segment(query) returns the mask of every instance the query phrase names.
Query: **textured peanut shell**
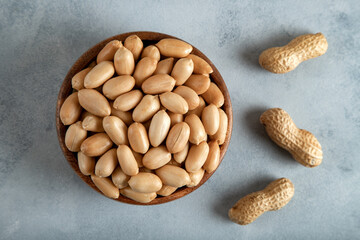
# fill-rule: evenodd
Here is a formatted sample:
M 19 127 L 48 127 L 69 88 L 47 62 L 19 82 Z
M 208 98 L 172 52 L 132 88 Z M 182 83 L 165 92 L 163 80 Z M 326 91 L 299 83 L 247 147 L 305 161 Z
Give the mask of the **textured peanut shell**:
M 267 211 L 271 211 L 278 210 L 286 205 L 290 201 L 294 194 L 294 186 L 290 180 L 285 178 L 281 178 L 272 182 L 263 190 L 259 191 L 249 194 L 242 198 L 230 209 L 228 213 L 229 217 L 232 221 L 241 225 L 246 225 L 254 221 L 260 216 Z
M 302 35 L 297 37 L 291 41 L 287 45 L 280 47 L 276 47 L 270 48 L 262 52 L 259 58 L 259 64 L 265 69 L 271 72 L 276 73 L 286 73 L 291 71 L 295 69 L 300 63 L 309 59 L 317 57 L 323 55 L 327 51 L 328 45 L 327 41 L 325 37 L 321 32 L 316 34 L 310 34 Z
M 291 153 L 295 160 L 307 167 L 315 167 L 321 164 L 323 157 L 323 153 L 320 144 L 316 138 L 313 134 L 307 131 L 302 129 L 298 129 L 288 113 L 283 110 L 279 108 L 273 108 L 266 111 L 262 114 L 260 118 L 260 122 L 264 125 L 267 133 L 272 140 L 278 145 Z

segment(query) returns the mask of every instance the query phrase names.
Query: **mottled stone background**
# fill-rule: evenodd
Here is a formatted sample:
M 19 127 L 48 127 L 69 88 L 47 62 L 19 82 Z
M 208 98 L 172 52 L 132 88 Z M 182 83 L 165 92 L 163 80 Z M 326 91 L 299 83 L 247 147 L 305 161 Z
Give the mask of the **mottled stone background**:
M 80 1 L 0 0 L 0 239 L 220 239 L 354 239 L 360 237 L 359 177 L 360 165 L 360 33 L 360 5 L 357 0 L 345 1 L 140 1 Z M 191 43 L 205 53 L 217 67 L 228 85 L 234 110 L 234 126 L 230 147 L 222 164 L 210 180 L 195 192 L 179 200 L 162 205 L 146 207 L 128 205 L 109 200 L 91 189 L 77 176 L 67 163 L 58 145 L 55 127 L 55 104 L 60 85 L 69 68 L 80 55 L 97 42 L 116 34 L 139 30 L 158 31 L 179 37 Z M 314 169 L 305 168 L 293 160 L 288 153 L 270 141 L 259 122 L 259 115 L 268 107 L 280 107 L 288 111 L 298 126 L 314 133 L 322 144 L 324 155 L 323 164 Z M 275 75 L 261 69 L 257 62 L 260 52 L 269 47 L 284 44 L 300 34 L 323 32 L 329 41 L 329 49 L 324 56 L 305 62 L 294 71 L 283 75 Z M 265 214 L 250 226 L 240 226 L 228 221 L 227 211 L 239 198 L 252 191 L 259 190 L 278 177 L 288 177 L 293 181 L 296 190 L 293 200 L 282 210 Z

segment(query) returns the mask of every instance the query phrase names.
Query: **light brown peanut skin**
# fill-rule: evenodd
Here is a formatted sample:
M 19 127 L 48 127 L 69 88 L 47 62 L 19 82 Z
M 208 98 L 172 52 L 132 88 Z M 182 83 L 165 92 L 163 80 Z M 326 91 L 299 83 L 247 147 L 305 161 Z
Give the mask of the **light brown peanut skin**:
M 272 140 L 278 145 L 291 153 L 295 160 L 307 167 L 315 167 L 321 164 L 323 157 L 323 153 L 320 144 L 313 134 L 307 131 L 302 129 L 298 129 L 291 118 L 288 113 L 283 110 L 279 108 L 273 108 L 266 111 L 262 114 L 260 118 L 260 122 L 264 125 L 267 133 Z
M 316 34 L 310 34 L 302 35 L 297 37 L 291 41 L 287 45 L 280 47 L 276 47 L 270 48 L 262 52 L 259 58 L 259 64 L 265 69 L 271 72 L 276 73 L 286 73 L 291 71 L 295 69 L 300 63 L 309 59 L 317 57 L 323 55 L 327 51 L 328 45 L 327 41 L 325 37 L 321 32 Z
M 294 194 L 294 186 L 290 180 L 285 178 L 280 178 L 270 183 L 265 189 L 249 194 L 242 198 L 229 210 L 228 214 L 230 219 L 234 222 L 241 225 L 246 225 L 251 223 L 264 213 L 270 211 L 278 210 L 286 205 L 290 201 Z

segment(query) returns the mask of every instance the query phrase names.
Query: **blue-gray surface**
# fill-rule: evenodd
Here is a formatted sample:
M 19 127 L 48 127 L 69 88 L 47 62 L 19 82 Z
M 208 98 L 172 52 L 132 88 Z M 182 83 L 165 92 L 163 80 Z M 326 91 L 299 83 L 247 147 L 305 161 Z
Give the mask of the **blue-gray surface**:
M 148 239 L 354 239 L 360 237 L 359 177 L 360 165 L 360 55 L 360 5 L 358 1 L 175 1 L 50 1 L 0 0 L 0 89 L 0 239 Z M 202 50 L 215 64 L 225 80 L 230 92 L 234 113 L 233 135 L 229 149 L 223 162 L 212 178 L 196 191 L 181 199 L 162 205 L 146 207 L 123 204 L 108 199 L 89 188 L 74 172 L 67 163 L 58 145 L 54 120 L 56 98 L 64 76 L 77 58 L 91 46 L 112 35 L 137 30 L 157 31 L 180 37 Z M 259 122 L 259 115 L 268 107 L 280 107 L 288 111 L 298 126 L 314 133 L 323 146 L 324 162 L 314 169 L 305 168 L 292 159 L 290 155 L 270 141 Z M 302 64 L 294 71 L 281 75 L 272 74 L 260 68 L 257 62 L 260 52 L 266 48 L 284 44 L 299 34 L 322 32 L 327 38 L 330 47 L 325 55 Z M 278 177 L 289 177 L 295 185 L 295 194 L 291 202 L 281 210 L 267 213 L 248 226 L 235 225 L 227 217 L 227 211 L 239 198 L 250 192 L 259 190 Z

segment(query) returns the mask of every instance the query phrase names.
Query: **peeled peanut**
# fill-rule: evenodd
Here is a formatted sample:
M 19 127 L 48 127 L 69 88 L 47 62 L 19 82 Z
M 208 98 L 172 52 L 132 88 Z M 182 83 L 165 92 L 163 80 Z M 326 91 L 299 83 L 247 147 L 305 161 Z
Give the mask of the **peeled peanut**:
M 198 56 L 193 54 L 189 54 L 187 57 L 191 59 L 194 63 L 194 73 L 199 74 L 210 74 L 214 71 L 213 70 L 209 63 L 208 64 L 205 60 Z
M 213 104 L 210 104 L 203 109 L 201 119 L 204 126 L 205 130 L 208 135 L 214 135 L 217 131 L 219 129 L 220 119 L 219 111 L 217 107 Z
M 126 124 L 119 118 L 115 116 L 108 116 L 103 119 L 103 127 L 105 131 L 113 142 L 117 145 L 126 144 L 128 144 L 127 131 L 128 130 Z
M 177 153 L 181 151 L 185 148 L 190 136 L 190 128 L 188 124 L 184 122 L 183 122 L 175 124 L 171 129 L 166 140 L 166 146 L 169 152 L 172 153 Z
M 217 142 L 216 141 L 212 141 L 208 143 L 209 147 L 209 153 L 205 163 L 203 166 L 204 169 L 209 173 L 213 172 L 219 165 L 220 163 L 220 148 Z
M 175 85 L 175 80 L 170 76 L 166 74 L 159 74 L 151 76 L 142 83 L 141 87 L 144 93 L 149 94 L 158 94 L 172 91 Z
M 180 163 L 184 162 L 188 154 L 189 148 L 189 143 L 187 143 L 183 150 L 179 151 L 181 152 L 175 153 L 173 155 L 174 159 L 176 162 L 182 164 Z
M 141 58 L 149 57 L 155 59 L 157 61 L 161 60 L 160 59 L 160 54 L 159 50 L 156 46 L 152 45 L 150 45 L 145 48 L 144 49 L 141 55 Z
M 60 112 L 60 118 L 63 124 L 65 125 L 69 125 L 75 123 L 79 118 L 81 114 L 82 109 L 79 103 L 78 94 L 78 92 L 74 92 L 69 96 L 67 97 L 61 107 Z
M 94 115 L 86 111 L 83 111 L 80 116 L 80 121 L 82 121 L 88 116 L 94 116 Z
M 189 44 L 183 41 L 177 39 L 173 39 L 167 38 L 168 39 L 163 39 L 159 41 L 156 45 L 159 49 L 161 54 L 168 57 L 181 58 L 188 56 L 193 49 L 193 47 Z
M 147 168 L 153 170 L 151 169 L 156 169 L 161 167 L 168 163 L 171 159 L 171 153 L 167 150 L 165 146 L 158 146 L 160 147 L 155 147 L 150 149 L 143 157 L 143 165 Z
M 76 74 L 72 77 L 72 88 L 78 90 L 78 91 L 84 88 L 84 81 L 85 77 L 89 72 L 89 71 L 93 68 L 89 67 L 82 70 Z
M 96 88 L 100 86 L 113 76 L 115 72 L 114 65 L 112 61 L 105 61 L 101 62 L 89 71 L 89 73 L 85 76 L 84 81 L 84 87 L 87 88 Z
M 214 135 L 210 135 L 210 139 L 212 140 L 216 140 L 220 146 L 221 145 L 225 142 L 225 140 L 228 128 L 228 118 L 225 112 L 221 109 L 219 109 L 219 128 L 217 132 Z
M 103 154 L 112 147 L 113 143 L 106 133 L 98 133 L 89 137 L 83 141 L 80 148 L 82 152 L 86 155 L 91 157 L 100 156 Z
M 209 87 L 207 91 L 201 95 L 208 104 L 213 104 L 217 107 L 220 108 L 224 103 L 224 97 L 221 91 L 215 83 L 211 82 Z
M 165 165 L 172 165 L 176 166 L 181 167 L 181 164 L 177 162 L 173 159 L 172 159 Z
M 115 169 L 118 164 L 117 153 L 115 148 L 114 148 L 112 149 L 111 149 L 102 155 L 97 162 L 95 166 L 95 175 L 101 177 L 106 177 L 110 176 Z
M 209 151 L 209 147 L 207 143 L 208 142 L 203 141 L 199 145 L 195 145 L 191 146 L 187 157 L 185 161 L 185 167 L 188 172 L 195 172 L 202 168 L 207 159 Z
M 189 87 L 195 91 L 198 95 L 200 95 L 204 93 L 209 89 L 210 85 L 210 79 L 208 76 L 202 75 L 192 74 L 184 84 L 184 85 Z
M 171 121 L 169 115 L 164 111 L 166 110 L 160 110 L 153 116 L 149 129 L 149 139 L 152 146 L 156 147 L 160 145 L 165 139 L 170 129 L 170 127 Z
M 186 86 L 178 86 L 173 92 L 180 95 L 181 96 L 185 99 L 188 104 L 188 106 L 189 110 L 193 110 L 199 106 L 200 101 L 198 96 L 196 92 L 190 88 Z
M 200 168 L 200 169 L 194 172 L 190 173 L 189 174 L 191 181 L 188 185 L 187 183 L 187 187 L 194 187 L 198 185 L 202 179 L 204 175 L 205 171 L 204 169 Z
M 188 111 L 189 112 L 185 115 L 189 115 L 194 114 L 198 116 L 200 118 L 202 114 L 203 109 L 205 108 L 206 104 L 204 100 L 200 95 L 199 98 L 199 103 L 198 107 L 192 110 Z
M 111 79 L 107 81 L 104 85 L 102 90 L 105 96 L 109 99 L 113 100 L 122 94 L 126 93 L 132 90 L 135 84 L 135 80 L 132 76 L 128 75 L 123 75 Z
M 111 176 L 112 180 L 112 181 L 116 187 L 120 189 L 124 188 L 128 186 L 128 181 L 130 178 L 130 176 L 128 176 L 122 171 L 120 166 L 118 166 L 113 172 Z
M 118 117 L 119 118 L 128 126 L 133 122 L 134 122 L 132 118 L 132 116 L 131 112 L 123 111 L 115 109 L 112 105 L 111 107 L 111 115 L 114 116 Z
M 96 62 L 99 63 L 103 61 L 112 61 L 116 52 L 119 48 L 123 46 L 120 40 L 113 40 L 111 41 L 105 45 L 105 47 L 101 50 L 97 56 L 97 58 Z
M 168 112 L 169 118 L 170 116 L 171 123 L 170 127 L 174 126 L 175 124 L 183 121 L 183 114 Z
M 160 99 L 161 103 L 165 108 L 174 113 L 184 114 L 188 112 L 188 105 L 185 99 L 179 95 L 175 93 L 171 92 L 167 92 L 160 95 Z
M 170 74 L 172 70 L 174 62 L 174 58 L 167 58 L 163 60 L 159 62 L 158 61 L 157 67 L 154 73 L 155 74 Z
M 128 183 L 132 190 L 143 193 L 150 193 L 159 191 L 162 187 L 162 183 L 160 179 L 156 174 L 150 173 L 141 172 L 136 175 L 131 177 Z
M 99 177 L 95 175 L 91 175 L 91 178 L 96 187 L 107 197 L 115 199 L 119 197 L 119 190 L 113 183 L 109 178 L 105 178 Z
M 129 198 L 135 201 L 142 203 L 148 203 L 155 199 L 157 195 L 155 192 L 151 193 L 143 193 L 137 192 L 133 190 L 129 187 L 127 187 L 120 190 L 120 193 L 128 198 Z
M 323 153 L 320 144 L 316 138 L 313 134 L 305 130 L 297 128 L 297 127 L 287 112 L 279 108 L 273 108 L 266 111 L 262 114 L 260 118 L 260 122 L 265 126 L 265 129 L 270 138 L 278 145 L 286 150 L 290 152 L 294 159 L 303 165 L 307 167 L 315 167 L 321 164 L 323 157 Z
M 82 126 L 81 121 L 79 121 L 75 123 L 71 125 L 70 125 L 66 132 L 65 137 L 65 144 L 68 149 L 73 152 L 77 152 L 80 151 L 80 147 L 83 141 L 86 139 L 87 135 L 87 131 L 82 128 Z
M 255 220 L 260 216 L 267 211 L 273 211 L 281 209 L 283 207 L 290 201 L 294 194 L 294 186 L 292 182 L 288 179 L 284 178 L 280 178 L 270 183 L 265 189 L 249 194 L 242 198 L 230 209 L 228 213 L 230 220 L 238 224 L 242 225 L 246 225 L 253 222 Z
M 90 175 L 94 173 L 95 165 L 95 158 L 86 156 L 84 153 L 80 152 L 79 151 L 77 155 L 79 170 L 80 168 L 81 173 L 85 175 L 86 176 Z
M 139 168 L 136 160 L 130 148 L 126 145 L 119 145 L 117 151 L 117 155 L 120 166 L 122 170 L 126 175 L 133 176 L 139 173 Z
M 88 130 L 86 131 L 99 132 L 104 132 L 104 129 L 102 125 L 103 119 L 103 118 L 96 116 L 92 114 L 88 113 L 89 115 L 86 116 L 82 121 L 82 125 L 83 129 Z
M 141 154 L 132 150 L 132 152 L 137 162 L 139 168 L 142 167 L 143 167 L 142 158 L 143 160 L 143 154 Z
M 197 145 L 202 142 L 207 140 L 207 135 L 205 131 L 205 129 L 200 119 L 197 115 L 193 114 L 186 116 L 185 121 L 189 126 L 190 128 L 190 135 L 189 139 L 190 143 L 196 144 Z
M 163 185 L 161 189 L 158 191 L 156 193 L 161 196 L 168 196 L 175 192 L 177 189 L 176 187 L 168 186 L 167 185 Z
M 132 75 L 133 72 L 135 67 L 135 62 L 134 57 L 131 51 L 124 47 L 120 47 L 116 52 L 114 56 L 114 64 L 116 72 L 119 75 Z
M 157 60 L 149 57 L 144 57 L 138 62 L 135 68 L 135 73 L 134 71 L 133 77 L 135 78 L 136 84 L 137 87 L 141 87 L 144 80 L 150 77 L 154 72 L 157 66 Z
M 137 61 L 140 55 L 142 50 L 143 50 L 143 43 L 141 39 L 136 35 L 131 35 L 127 37 L 124 42 L 124 46 L 129 50 L 131 51 L 134 57 L 135 61 Z
M 141 123 L 135 122 L 129 126 L 128 131 L 128 137 L 131 148 L 136 152 L 144 154 L 148 151 L 149 147 L 149 142 L 146 129 L 145 128 Z
M 111 108 L 109 103 L 105 97 L 100 93 L 97 91 L 93 89 L 83 89 L 78 92 L 78 94 L 79 102 L 82 107 L 89 112 L 95 115 L 100 117 L 104 117 L 110 115 L 111 111 Z
M 113 107 L 118 110 L 124 111 L 128 111 L 132 109 L 138 105 L 141 100 L 143 96 L 142 92 L 139 90 L 134 90 L 127 93 L 125 93 L 117 97 L 114 102 Z
M 193 73 L 194 65 L 192 60 L 188 58 L 180 58 L 175 64 L 171 73 L 171 75 L 176 81 L 176 86 L 178 86 L 184 84 L 186 81 L 191 75 Z
M 297 37 L 291 41 L 285 46 L 279 47 L 270 48 L 262 52 L 259 58 L 259 64 L 265 69 L 271 72 L 276 73 L 285 73 L 289 72 L 293 70 L 302 62 L 322 55 L 326 52 L 328 48 L 328 44 L 325 37 L 321 32 L 316 34 L 310 34 L 302 35 Z
M 133 120 L 137 122 L 144 122 L 150 119 L 160 108 L 160 104 L 159 97 L 156 95 L 145 95 L 140 102 L 135 108 L 133 111 L 132 116 Z
M 191 181 L 189 174 L 183 169 L 183 168 L 172 165 L 166 165 L 156 170 L 156 173 L 164 184 L 167 185 L 174 187 L 181 187 L 190 183 Z

